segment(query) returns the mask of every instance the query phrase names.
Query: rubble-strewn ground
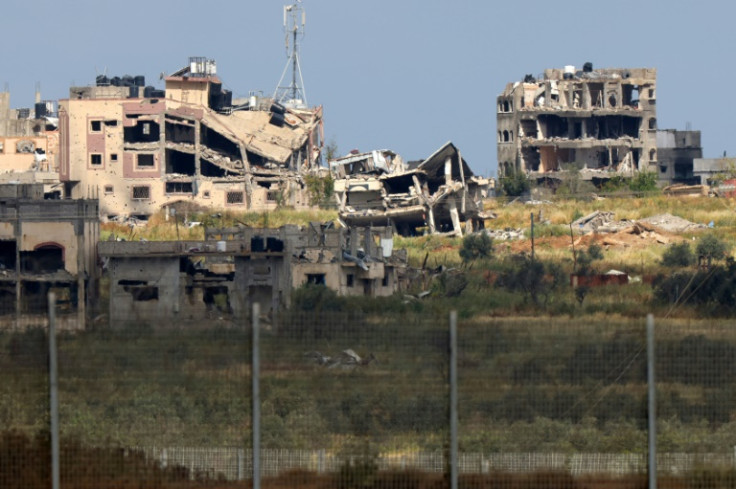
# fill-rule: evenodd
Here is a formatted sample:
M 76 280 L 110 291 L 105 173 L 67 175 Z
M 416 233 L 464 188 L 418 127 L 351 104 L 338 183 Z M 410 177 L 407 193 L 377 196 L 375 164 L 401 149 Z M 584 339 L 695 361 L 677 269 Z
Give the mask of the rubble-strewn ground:
M 484 207 L 497 215 L 496 219 L 486 221 L 486 230 L 493 239 L 497 254 L 531 252 L 530 215 L 534 213 L 535 231 L 535 253 L 538 257 L 572 261 L 573 242 L 577 250 L 595 242 L 604 248 L 603 267 L 609 265 L 613 268 L 631 267 L 639 270 L 647 266 L 656 266 L 667 245 L 685 239 L 692 241 L 703 234 L 714 233 L 728 243 L 736 243 L 736 199 L 708 197 L 681 197 L 660 195 L 646 198 L 611 198 L 586 201 L 573 199 L 539 202 L 529 206 L 521 201 L 509 204 L 502 200 L 487 199 Z M 178 233 L 175 218 L 166 219 L 162 214 L 154 216 L 148 226 L 130 226 L 119 223 L 110 223 L 102 226 L 104 240 L 112 233 L 124 239 L 203 239 L 202 225 L 229 226 L 278 227 L 285 224 L 307 225 L 311 221 L 336 220 L 337 210 L 297 211 L 284 208 L 270 213 L 204 213 L 199 208 L 178 211 Z M 460 264 L 459 251 L 462 239 L 445 236 L 419 236 L 408 238 L 396 237 L 395 248 L 407 248 L 411 266 L 421 267 L 426 259 L 426 266 L 433 267 L 443 264 L 451 266 Z M 589 216 L 594 216 L 582 227 L 573 223 L 573 239 L 570 235 L 570 224 Z

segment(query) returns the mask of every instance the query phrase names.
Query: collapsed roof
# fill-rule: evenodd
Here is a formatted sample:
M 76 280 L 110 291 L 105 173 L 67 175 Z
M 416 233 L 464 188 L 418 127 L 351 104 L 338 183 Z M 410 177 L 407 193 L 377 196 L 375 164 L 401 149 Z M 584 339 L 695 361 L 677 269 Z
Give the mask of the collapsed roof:
M 331 161 L 330 166 L 336 180 L 335 189 L 339 207 L 340 218 L 348 225 L 393 225 L 401 235 L 414 235 L 421 227 L 432 233 L 446 232 L 462 236 L 461 221 L 474 230 L 483 227 L 483 220 L 491 216 L 483 212 L 482 201 L 489 182 L 475 176 L 453 143 L 448 142 L 411 170 L 405 164 L 380 165 L 382 157 L 395 154 L 387 150 L 351 155 Z M 399 158 L 391 158 L 392 163 Z

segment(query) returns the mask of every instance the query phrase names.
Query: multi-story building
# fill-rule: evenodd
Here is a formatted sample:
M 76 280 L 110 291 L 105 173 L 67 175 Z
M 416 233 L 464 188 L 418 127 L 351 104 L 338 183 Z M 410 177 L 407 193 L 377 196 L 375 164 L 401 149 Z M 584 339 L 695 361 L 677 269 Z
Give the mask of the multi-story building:
M 59 135 L 55 113 L 55 104 L 50 101 L 41 101 L 39 92 L 35 109 L 24 108 L 18 109 L 10 109 L 10 92 L 0 92 L 0 182 L 46 183 L 45 192 L 48 197 L 61 197 L 61 191 L 56 170 Z
M 567 65 L 562 69 L 547 69 L 539 79 L 528 74 L 521 82 L 509 83 L 497 99 L 498 161 L 498 174 L 500 178 L 514 172 L 523 172 L 531 178 L 553 178 L 565 169 L 578 168 L 583 179 L 605 179 L 615 174 L 630 175 L 638 170 L 655 171 L 657 161 L 656 128 L 656 70 L 647 68 L 593 70 L 592 63 L 586 63 L 581 71 Z
M 63 309 L 73 313 L 70 320 L 80 328 L 84 327 L 87 301 L 96 297 L 97 258 L 96 247 L 99 236 L 98 202 L 94 200 L 52 200 L 44 199 L 44 184 L 0 184 L 0 318 L 8 314 L 42 314 L 46 312 L 47 293 L 54 290 Z
M 96 86 L 70 88 L 70 98 L 59 102 L 60 148 L 60 178 L 65 184 L 66 194 L 72 196 L 99 195 L 102 219 L 117 216 L 147 216 L 168 205 L 183 201 L 206 207 L 258 210 L 269 210 L 281 203 L 297 207 L 310 205 L 301 175 L 319 165 L 323 138 L 322 109 L 291 109 L 266 99 L 251 97 L 241 103 L 233 103 L 231 91 L 223 90 L 213 60 L 191 57 L 189 65 L 165 78 L 165 91 L 145 86 L 144 77 L 98 78 Z

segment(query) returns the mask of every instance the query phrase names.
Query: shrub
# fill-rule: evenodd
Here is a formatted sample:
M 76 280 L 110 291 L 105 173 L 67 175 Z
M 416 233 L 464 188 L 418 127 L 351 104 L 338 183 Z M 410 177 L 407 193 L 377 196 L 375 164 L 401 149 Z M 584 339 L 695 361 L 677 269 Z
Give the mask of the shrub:
M 566 281 L 560 264 L 554 263 L 546 263 L 524 255 L 513 257 L 499 279 L 499 284 L 511 291 L 520 291 L 524 293 L 525 299 L 531 299 L 534 305 L 547 304 L 550 294 Z
M 463 239 L 462 244 L 459 254 L 463 262 L 466 263 L 480 259 L 486 259 L 491 257 L 493 250 L 493 241 L 491 237 L 484 232 L 483 232 L 466 235 Z
M 629 181 L 629 189 L 634 192 L 650 192 L 658 190 L 657 183 L 657 176 L 654 172 L 640 171 Z
M 587 250 L 580 250 L 576 251 L 576 264 L 577 268 L 576 273 L 578 275 L 590 275 L 594 273 L 592 265 L 593 261 L 602 259 L 603 257 L 602 248 L 597 244 L 594 243 L 589 246 Z M 582 285 L 575 287 L 575 295 L 576 299 L 581 305 L 590 290 L 589 286 Z
M 713 234 L 709 234 L 702 237 L 699 241 L 696 247 L 696 252 L 700 263 L 705 260 L 708 268 L 710 268 L 713 260 L 720 260 L 725 258 L 727 253 L 727 245 Z
M 693 265 L 695 262 L 695 257 L 688 242 L 685 241 L 680 243 L 675 243 L 667 247 L 662 257 L 662 265 L 666 267 L 685 267 Z
M 625 178 L 619 175 L 616 175 L 604 183 L 601 187 L 601 191 L 605 193 L 614 193 L 626 190 L 628 186 Z
M 309 284 L 305 284 L 294 291 L 292 295 L 292 301 L 291 308 L 302 311 L 337 311 L 342 310 L 343 304 L 335 291 L 323 285 Z
M 328 203 L 334 193 L 334 181 L 331 176 L 321 177 L 312 175 L 308 175 L 304 177 L 311 204 L 315 205 Z
M 529 191 L 530 189 L 530 182 L 524 173 L 517 171 L 515 171 L 506 175 L 500 179 L 501 190 L 503 195 L 513 197 L 519 196 Z

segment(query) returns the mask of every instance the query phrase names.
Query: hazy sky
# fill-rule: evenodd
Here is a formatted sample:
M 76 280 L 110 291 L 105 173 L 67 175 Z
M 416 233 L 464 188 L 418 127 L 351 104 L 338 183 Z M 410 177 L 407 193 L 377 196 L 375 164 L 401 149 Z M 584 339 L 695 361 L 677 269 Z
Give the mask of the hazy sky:
M 537 74 L 548 68 L 592 62 L 595 67 L 655 67 L 658 71 L 657 107 L 659 128 L 701 129 L 705 157 L 736 155 L 736 139 L 732 135 L 736 98 L 730 90 L 730 80 L 736 80 L 736 65 L 730 51 L 736 45 L 735 2 L 707 0 L 662 2 L 623 0 L 610 2 L 567 0 L 551 1 L 433 0 L 303 0 L 307 21 L 301 56 L 308 103 L 324 105 L 326 138 L 336 142 L 342 155 L 348 151 L 390 148 L 410 160 L 424 158 L 448 140 L 454 141 L 476 174 L 496 174 L 495 99 L 507 82 L 520 81 L 526 73 Z M 145 75 L 148 84 L 163 88 L 158 74 L 172 72 L 186 65 L 190 55 L 216 59 L 219 77 L 236 96 L 245 96 L 253 89 L 272 95 L 286 62 L 281 10 L 291 0 L 212 0 L 197 2 L 186 0 L 6 0 L 0 32 L 2 59 L 0 81 L 10 89 L 13 108 L 32 106 L 36 83 L 40 83 L 43 99 L 67 98 L 69 85 L 93 85 L 97 73 Z

